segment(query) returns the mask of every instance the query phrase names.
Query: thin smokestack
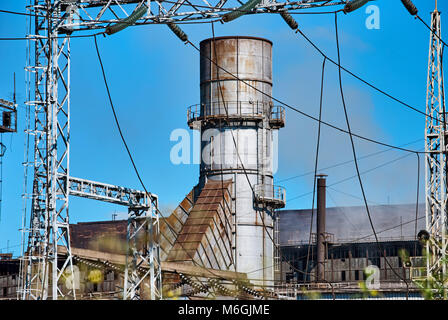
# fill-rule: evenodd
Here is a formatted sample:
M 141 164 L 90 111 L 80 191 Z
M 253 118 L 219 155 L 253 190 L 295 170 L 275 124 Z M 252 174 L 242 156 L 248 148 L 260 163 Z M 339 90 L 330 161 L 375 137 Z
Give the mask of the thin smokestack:
M 326 236 L 325 238 L 326 230 L 326 179 L 327 175 L 319 174 L 317 177 L 317 260 L 316 279 L 319 283 L 325 280 L 325 269 L 326 247 Z

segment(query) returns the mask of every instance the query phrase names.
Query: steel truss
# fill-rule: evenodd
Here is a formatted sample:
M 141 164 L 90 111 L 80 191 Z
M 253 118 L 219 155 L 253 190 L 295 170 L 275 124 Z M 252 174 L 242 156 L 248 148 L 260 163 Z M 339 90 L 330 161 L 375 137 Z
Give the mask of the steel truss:
M 70 97 L 70 41 L 68 37 L 59 40 L 59 30 L 55 20 L 61 16 L 60 7 L 53 7 L 50 1 L 35 0 L 31 10 L 36 15 L 34 21 L 34 35 L 35 43 L 34 64 L 27 67 L 27 71 L 34 74 L 34 100 L 26 103 L 34 107 L 34 116 L 35 124 L 33 132 L 35 138 L 34 153 L 34 177 L 32 197 L 31 224 L 28 236 L 28 250 L 24 256 L 22 286 L 21 295 L 23 299 L 57 299 L 61 297 L 75 299 L 75 293 L 73 284 L 64 294 L 58 287 L 58 283 L 61 277 L 70 277 L 73 273 L 72 256 L 70 250 L 69 218 L 68 211 L 68 191 L 66 186 L 58 181 L 58 176 L 69 177 Z M 62 259 L 58 254 L 58 249 L 61 245 L 69 253 Z
M 159 240 L 159 230 L 158 197 L 153 194 L 146 194 L 146 192 L 78 178 L 69 177 L 68 184 L 69 195 L 82 197 L 126 206 L 129 208 L 128 215 L 127 238 L 128 248 L 125 269 L 125 275 L 123 299 L 128 300 L 137 300 L 141 298 L 161 299 L 162 289 Z M 149 292 L 145 297 L 141 292 Z
M 52 17 L 61 24 L 59 27 L 62 32 L 69 33 L 86 30 L 104 29 L 111 24 L 114 24 L 127 17 L 137 8 L 142 6 L 146 6 L 148 10 L 146 15 L 136 21 L 134 25 L 156 24 L 172 22 L 176 22 L 201 21 L 205 20 L 218 19 L 225 14 L 238 9 L 243 2 L 236 0 L 127 0 L 72 0 L 56 1 L 52 0 L 53 5 L 57 4 L 65 12 L 61 17 Z M 255 8 L 246 14 L 273 13 L 283 10 L 292 10 L 307 9 L 345 5 L 349 0 L 308 0 L 286 1 L 262 0 Z
M 162 290 L 161 267 L 158 242 L 159 234 L 159 216 L 154 208 L 151 207 L 151 201 L 147 205 L 130 207 L 129 210 L 127 233 L 128 253 L 127 251 L 126 261 L 123 300 L 132 300 L 149 299 L 153 300 L 162 298 Z M 145 270 L 141 268 L 146 265 L 150 268 Z M 149 280 L 148 284 L 145 280 Z
M 445 102 L 442 61 L 442 55 L 443 45 L 439 37 L 441 37 L 441 23 L 440 12 L 436 9 L 431 15 L 431 28 L 435 33 L 431 32 L 428 71 L 427 100 L 426 113 L 432 117 L 426 117 L 425 137 L 426 165 L 426 226 L 427 230 L 431 236 L 427 244 L 427 277 L 443 288 L 443 297 L 446 298 L 446 285 L 444 280 L 446 276 L 447 266 L 447 221 L 447 134 Z
M 72 34 L 92 30 L 101 30 L 129 16 L 138 8 L 145 5 L 148 13 L 136 21 L 135 25 L 155 24 L 173 22 L 203 21 L 218 19 L 227 13 L 239 8 L 243 2 L 236 0 L 82 0 L 30 0 L 29 11 L 33 16 L 34 25 L 28 37 L 34 44 L 34 57 L 26 69 L 34 79 L 34 94 L 29 94 L 32 98 L 26 103 L 34 109 L 34 128 L 27 133 L 34 136 L 34 175 L 32 192 L 29 196 L 32 200 L 31 209 L 30 228 L 25 230 L 28 246 L 23 256 L 19 294 L 22 299 L 76 299 L 74 286 L 66 292 L 62 292 L 57 285 L 61 278 L 70 279 L 73 274 L 73 262 L 70 246 L 68 200 L 69 194 L 89 197 L 99 200 L 105 200 L 102 195 L 71 189 L 79 182 L 82 189 L 88 181 L 70 181 L 69 166 L 70 136 L 70 39 Z M 146 203 L 146 207 L 130 206 L 128 236 L 133 262 L 128 267 L 124 298 L 137 298 L 141 296 L 137 288 L 142 280 L 133 269 L 141 263 L 138 257 L 142 258 L 143 262 L 155 266 L 155 271 L 160 263 L 151 252 L 159 250 L 150 237 L 147 246 L 139 247 L 133 243 L 141 231 L 158 233 L 158 215 L 154 212 L 155 204 Z M 262 0 L 256 7 L 246 14 L 274 13 L 280 10 L 293 10 L 344 5 L 348 0 L 304 0 L 280 2 L 273 0 Z M 157 270 L 150 274 L 152 288 L 157 288 L 154 284 L 161 279 Z M 58 250 L 62 245 L 65 255 L 58 255 Z M 151 292 L 151 298 L 160 296 L 160 292 Z

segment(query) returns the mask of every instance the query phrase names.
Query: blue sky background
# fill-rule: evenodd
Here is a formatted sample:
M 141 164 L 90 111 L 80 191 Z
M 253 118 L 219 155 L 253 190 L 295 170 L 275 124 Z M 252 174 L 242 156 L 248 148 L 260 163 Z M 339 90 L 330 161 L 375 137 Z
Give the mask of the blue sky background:
M 98 39 L 113 99 L 127 140 L 145 182 L 150 191 L 159 195 L 162 210 L 168 215 L 198 181 L 198 165 L 173 165 L 170 161 L 170 149 L 176 143 L 169 140 L 171 132 L 178 128 L 188 129 L 186 122 L 186 108 L 199 102 L 199 57 L 197 51 L 185 45 L 164 25 L 131 27 L 115 35 Z M 348 15 L 339 15 L 339 22 L 342 65 L 424 112 L 425 106 L 429 37 L 429 31 L 406 11 L 399 0 L 380 0 L 374 2 L 380 9 L 380 30 L 370 30 L 365 27 L 366 13 L 364 8 Z M 92 38 L 72 39 L 71 152 L 71 175 L 78 177 L 141 189 L 116 129 L 103 82 Z M 304 39 L 292 32 L 279 16 L 267 14 L 246 16 L 227 24 L 215 24 L 216 36 L 231 35 L 247 35 L 267 38 L 274 42 L 273 55 L 274 96 L 314 116 L 318 115 L 322 58 Z M 22 204 L 25 113 L 25 83 L 26 41 L 0 41 L 0 98 L 12 99 L 12 77 L 16 71 L 19 111 L 17 134 L 3 134 L 3 143 L 8 147 L 3 162 L 2 216 L 0 222 L 0 250 L 5 251 L 9 241 L 10 250 L 19 255 L 20 230 L 23 208 Z M 379 94 L 344 73 L 343 82 L 353 132 L 396 145 L 414 142 L 409 148 L 424 149 L 424 116 L 408 109 Z M 313 175 L 288 179 L 313 170 L 317 124 L 287 109 L 286 127 L 279 132 L 279 169 L 275 177 L 287 190 L 287 209 L 310 208 L 312 195 L 301 196 L 312 191 Z M 417 162 L 415 154 L 362 176 L 370 204 L 414 203 L 416 194 Z M 336 59 L 334 15 L 295 15 L 301 29 L 331 57 Z M 70 198 L 70 222 L 109 220 L 114 212 L 124 218 L 127 208 L 78 198 Z M 352 159 L 349 137 L 330 128 L 322 128 L 320 168 Z M 328 63 L 327 67 L 323 113 L 324 120 L 345 128 L 336 67 Z M 360 190 L 356 178 L 329 188 L 328 206 L 361 205 Z M 26 17 L 0 13 L 0 37 L 23 37 L 26 33 Z M 360 170 L 364 171 L 405 155 L 398 151 L 390 151 L 360 161 Z M 211 27 L 207 24 L 181 26 L 195 44 L 211 35 Z M 327 171 L 329 184 L 354 175 L 354 167 L 352 163 Z M 435 3 L 427 0 L 414 0 L 421 16 L 428 22 Z M 358 155 L 363 156 L 387 148 L 356 140 Z M 25 12 L 25 1 L 0 0 L 0 9 Z M 424 200 L 424 164 L 422 160 L 420 200 Z M 442 29 L 447 4 L 442 0 L 438 7 L 442 14 Z M 445 28 L 442 37 L 448 39 Z

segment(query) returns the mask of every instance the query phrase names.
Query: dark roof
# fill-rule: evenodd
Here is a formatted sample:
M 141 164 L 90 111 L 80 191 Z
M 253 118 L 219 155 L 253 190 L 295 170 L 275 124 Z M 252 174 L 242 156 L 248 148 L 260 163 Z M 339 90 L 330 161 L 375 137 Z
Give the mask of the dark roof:
M 409 240 L 414 239 L 415 233 L 415 227 L 416 205 L 383 205 L 369 206 L 369 210 L 371 214 L 373 225 L 380 241 L 397 240 Z M 349 241 L 364 242 L 374 241 L 375 240 L 365 207 L 363 206 L 354 206 L 352 207 L 331 207 L 326 209 L 326 232 L 333 234 L 336 242 L 345 242 Z M 311 209 L 304 209 L 300 210 L 280 210 L 279 226 L 280 244 L 284 245 L 293 244 L 308 243 L 311 217 Z M 425 227 L 425 204 L 420 204 L 418 209 L 417 232 Z M 316 229 L 316 211 L 314 211 L 313 233 Z
M 102 252 L 117 253 L 125 254 L 126 246 L 126 240 L 127 220 L 116 220 L 114 221 L 106 221 L 82 222 L 70 225 L 70 229 L 71 243 L 72 247 L 79 248 L 102 251 Z

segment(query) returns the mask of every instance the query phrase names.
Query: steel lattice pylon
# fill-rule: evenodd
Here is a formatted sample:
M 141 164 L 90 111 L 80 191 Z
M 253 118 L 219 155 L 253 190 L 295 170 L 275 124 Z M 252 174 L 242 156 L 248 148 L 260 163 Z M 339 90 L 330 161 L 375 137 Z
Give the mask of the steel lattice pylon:
M 35 14 L 34 32 L 33 36 L 35 39 L 34 64 L 27 67 L 27 71 L 34 74 L 34 100 L 27 103 L 34 106 L 34 176 L 32 197 L 31 222 L 28 238 L 28 247 L 23 262 L 21 295 L 23 299 L 56 299 L 62 297 L 75 299 L 75 290 L 73 284 L 67 286 L 67 291 L 63 293 L 58 287 L 58 282 L 64 277 L 68 282 L 73 272 L 72 257 L 70 251 L 70 243 L 68 205 L 68 192 L 67 185 L 59 182 L 58 175 L 69 177 L 69 150 L 70 128 L 69 124 L 70 110 L 70 38 L 59 39 L 59 29 L 56 23 L 61 15 L 60 7 L 54 7 L 51 0 L 35 0 L 30 12 Z M 62 258 L 58 253 L 58 247 L 62 247 L 69 253 Z
M 443 45 L 440 40 L 441 34 L 441 21 L 440 12 L 436 9 L 431 15 L 431 26 L 430 45 L 428 75 L 426 113 L 431 116 L 426 118 L 425 134 L 426 168 L 426 228 L 430 235 L 430 239 L 427 243 L 427 277 L 445 288 L 444 279 L 446 274 L 447 226 L 447 139 L 447 133 L 445 103 L 442 61 L 442 55 Z M 446 289 L 442 295 L 446 298 Z
M 128 250 L 126 260 L 123 300 L 139 300 L 148 297 L 153 300 L 162 298 L 162 290 L 161 267 L 159 257 L 159 216 L 156 211 L 152 206 L 152 203 L 148 201 L 147 205 L 132 207 L 129 208 L 127 235 Z M 149 278 L 149 285 L 145 280 Z M 147 265 L 150 268 L 142 268 Z M 145 291 L 150 293 L 145 295 Z M 150 237 L 149 242 L 146 238 Z

